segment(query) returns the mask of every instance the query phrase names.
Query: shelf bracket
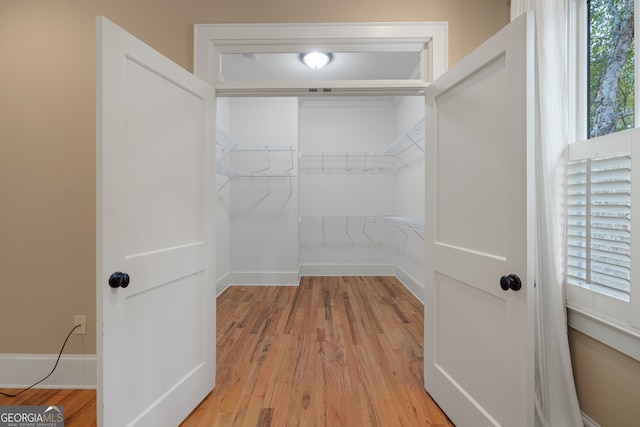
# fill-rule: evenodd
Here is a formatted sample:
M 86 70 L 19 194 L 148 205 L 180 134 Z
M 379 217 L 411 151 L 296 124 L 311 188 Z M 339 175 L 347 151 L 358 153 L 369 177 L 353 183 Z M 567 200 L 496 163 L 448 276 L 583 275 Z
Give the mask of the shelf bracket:
M 267 177 L 265 177 L 267 176 L 263 177 L 264 182 L 266 187 L 267 193 L 267 195 L 270 195 L 270 188 Z
M 270 170 L 271 168 L 271 164 L 269 150 L 268 146 L 265 146 L 265 150 L 267 161 L 267 166 L 268 164 L 267 170 Z
M 217 194 L 219 195 L 220 191 L 228 184 L 230 183 L 233 178 L 229 177 L 225 182 L 225 183 L 220 186 L 217 190 Z

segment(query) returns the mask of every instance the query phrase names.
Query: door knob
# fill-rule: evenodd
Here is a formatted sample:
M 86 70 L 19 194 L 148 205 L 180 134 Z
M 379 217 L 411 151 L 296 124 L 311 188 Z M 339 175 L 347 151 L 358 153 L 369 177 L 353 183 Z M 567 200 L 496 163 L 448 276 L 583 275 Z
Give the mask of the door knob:
M 129 284 L 130 279 L 128 273 L 116 272 L 111 275 L 109 279 L 109 283 L 110 287 L 114 288 L 123 287 L 121 288 L 126 288 Z
M 521 281 L 517 275 L 513 274 L 508 274 L 510 275 L 505 275 L 501 277 L 500 281 L 500 285 L 502 290 L 506 291 L 510 289 L 516 291 L 520 290 L 522 285 Z

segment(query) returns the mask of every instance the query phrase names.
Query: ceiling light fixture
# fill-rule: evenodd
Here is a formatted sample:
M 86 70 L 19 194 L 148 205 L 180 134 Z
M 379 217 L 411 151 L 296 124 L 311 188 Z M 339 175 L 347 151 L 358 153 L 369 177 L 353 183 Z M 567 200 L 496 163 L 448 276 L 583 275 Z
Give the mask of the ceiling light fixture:
M 330 63 L 333 57 L 331 53 L 315 52 L 308 53 L 304 53 L 300 54 L 300 58 L 303 63 L 309 67 L 313 69 L 320 69 Z

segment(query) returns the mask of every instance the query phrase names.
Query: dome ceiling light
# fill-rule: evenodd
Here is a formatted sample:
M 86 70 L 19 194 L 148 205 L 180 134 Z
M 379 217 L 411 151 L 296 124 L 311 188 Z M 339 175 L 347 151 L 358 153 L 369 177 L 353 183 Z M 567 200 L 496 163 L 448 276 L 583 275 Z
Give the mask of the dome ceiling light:
M 300 54 L 300 58 L 303 63 L 309 67 L 313 69 L 320 69 L 330 63 L 333 57 L 331 53 L 315 52 L 308 53 L 304 53 Z

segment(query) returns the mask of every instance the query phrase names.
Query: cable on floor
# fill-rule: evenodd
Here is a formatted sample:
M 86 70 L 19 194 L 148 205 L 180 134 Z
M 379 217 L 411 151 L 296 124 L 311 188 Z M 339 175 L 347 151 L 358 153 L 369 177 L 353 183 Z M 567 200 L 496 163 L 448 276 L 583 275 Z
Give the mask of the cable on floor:
M 50 373 L 45 377 L 39 381 L 24 389 L 15 394 L 11 394 L 5 393 L 0 391 L 0 394 L 9 397 L 16 397 L 28 390 L 41 383 L 50 377 L 53 373 L 58 365 L 62 354 L 67 342 L 74 330 L 80 327 L 82 325 L 75 325 L 72 329 L 67 336 L 65 340 L 59 353 L 58 357 L 54 366 Z

